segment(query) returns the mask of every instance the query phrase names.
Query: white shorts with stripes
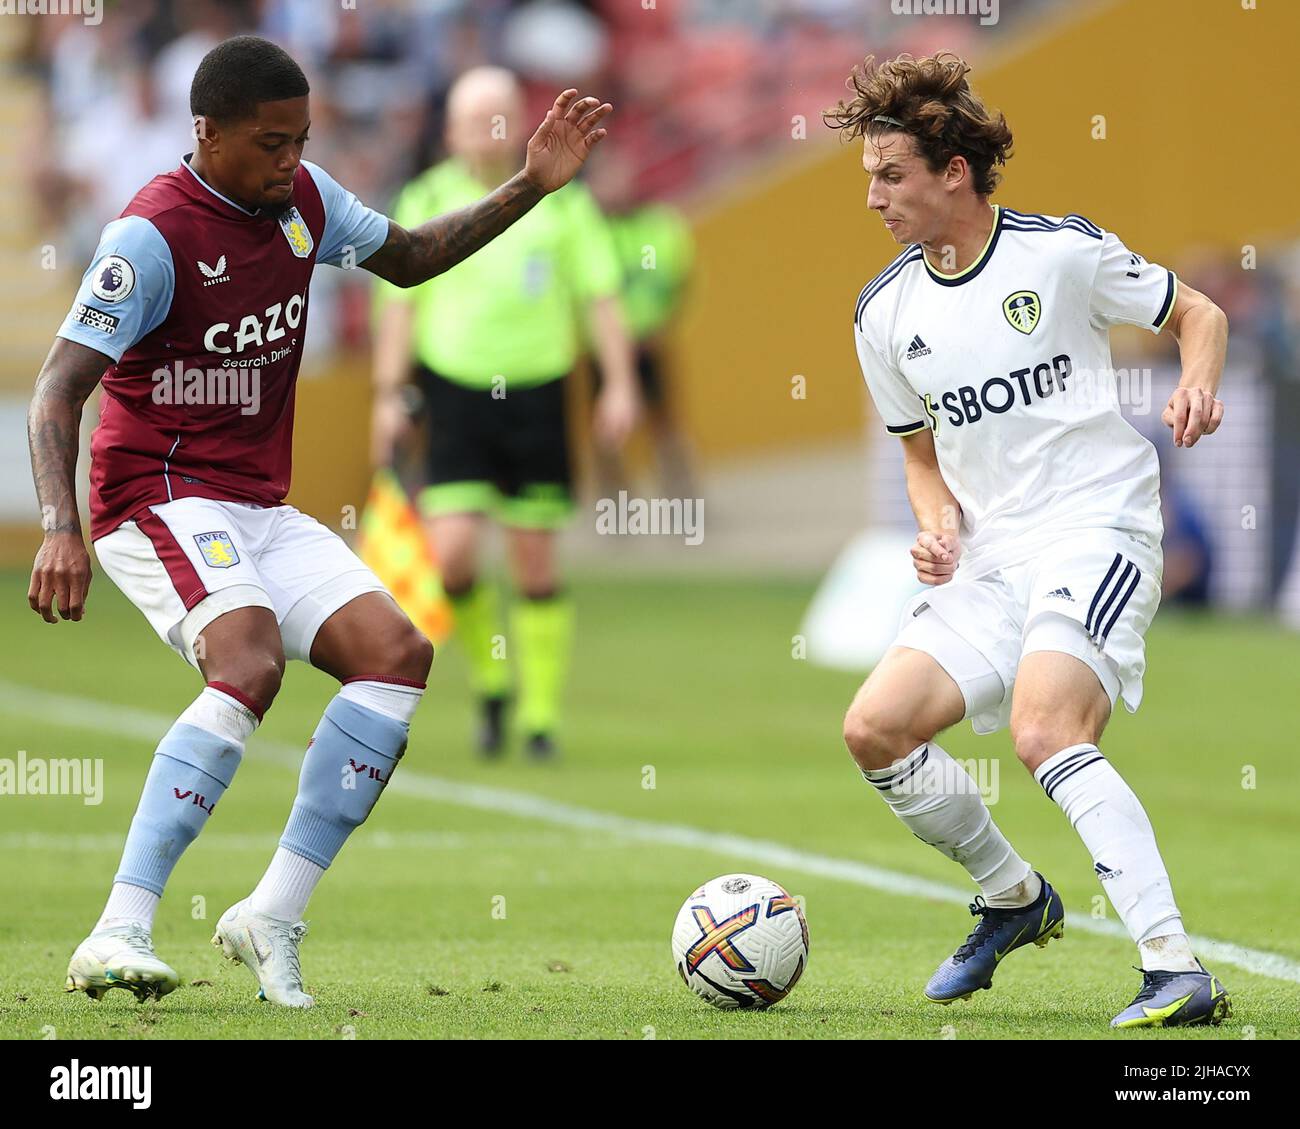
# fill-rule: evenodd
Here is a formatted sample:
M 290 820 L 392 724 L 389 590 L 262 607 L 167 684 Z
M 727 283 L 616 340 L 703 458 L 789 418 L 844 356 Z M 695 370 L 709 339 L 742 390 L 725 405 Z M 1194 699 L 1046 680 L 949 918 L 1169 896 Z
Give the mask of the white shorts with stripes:
M 917 594 L 904 609 L 894 644 L 930 653 L 959 685 L 966 699 L 967 715 L 977 733 L 990 733 L 1008 725 L 1015 677 L 1022 655 L 1035 651 L 1060 651 L 1078 657 L 1095 671 L 1113 706 L 1121 695 L 1129 712 L 1135 712 L 1141 701 L 1145 658 L 1144 637 L 1160 601 L 1163 556 L 1144 539 L 1118 530 L 1101 529 L 1067 534 L 1031 558 L 976 577 L 963 577 L 960 566 L 952 581 Z
M 189 497 L 150 507 L 150 512 L 94 541 L 96 555 L 105 572 L 149 621 L 159 636 L 195 667 L 194 644 L 198 635 L 216 618 L 239 607 L 258 606 L 273 610 L 279 625 L 286 658 L 308 661 L 315 635 L 328 617 L 358 595 L 386 588 L 335 532 L 291 506 L 262 507 L 251 504 Z

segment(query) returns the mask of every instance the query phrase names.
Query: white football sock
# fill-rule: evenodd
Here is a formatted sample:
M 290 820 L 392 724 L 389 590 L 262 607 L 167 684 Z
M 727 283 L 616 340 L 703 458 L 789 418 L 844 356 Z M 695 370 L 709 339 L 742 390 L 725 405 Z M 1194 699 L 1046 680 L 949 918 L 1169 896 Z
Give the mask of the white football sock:
M 928 742 L 888 768 L 861 772 L 913 834 L 965 868 L 979 886 L 988 905 L 1000 908 L 1027 905 L 1038 897 L 1042 885 L 1028 864 L 1017 854 L 995 824 L 973 778 L 936 743 Z
M 315 886 L 325 872 L 324 868 L 304 857 L 279 846 L 266 872 L 249 898 L 250 907 L 254 912 L 263 913 L 280 920 L 295 922 L 302 917 Z
M 1049 797 L 1061 807 L 1091 853 L 1096 872 L 1109 899 L 1141 951 L 1143 969 L 1200 970 L 1185 936 L 1167 872 L 1158 849 L 1152 827 L 1137 797 L 1095 745 L 1081 744 L 1062 749 L 1040 765 L 1034 775 Z
M 223 737 L 242 746 L 247 742 L 260 723 L 258 716 L 243 703 L 213 685 L 207 685 L 196 700 L 187 707 L 178 720 Z
M 1152 937 L 1139 943 L 1141 958 L 1141 967 L 1147 971 L 1161 970 L 1178 971 L 1198 971 L 1202 967 L 1197 960 L 1191 948 L 1189 940 L 1185 933 L 1179 932 L 1162 936 Z
M 985 903 L 992 908 L 1020 908 L 1031 904 L 1038 899 L 1043 889 L 1043 884 L 1038 874 L 1032 872 L 1022 882 L 1000 893 L 985 896 Z
M 100 918 L 92 930 L 92 934 L 106 928 L 136 922 L 151 931 L 156 909 L 160 901 L 160 896 L 145 888 L 122 882 L 115 882 L 112 886 L 109 897 Z
M 339 692 L 339 697 L 409 725 L 424 692 L 424 685 L 401 679 L 385 680 L 378 678 L 355 678 L 343 683 Z

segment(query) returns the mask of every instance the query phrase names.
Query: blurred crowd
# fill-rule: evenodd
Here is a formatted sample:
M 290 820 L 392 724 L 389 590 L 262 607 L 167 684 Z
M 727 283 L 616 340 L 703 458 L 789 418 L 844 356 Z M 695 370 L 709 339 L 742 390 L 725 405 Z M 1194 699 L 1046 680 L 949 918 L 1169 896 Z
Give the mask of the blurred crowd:
M 1190 451 L 1175 450 L 1158 414 L 1179 376 L 1175 341 L 1159 340 L 1154 380 L 1156 411 L 1134 422 L 1155 444 L 1161 457 L 1166 533 L 1166 597 L 1172 600 L 1240 609 L 1277 609 L 1283 621 L 1300 628 L 1300 244 L 1243 249 L 1239 255 L 1192 253 L 1172 265 L 1181 279 L 1215 299 L 1230 319 L 1229 352 L 1219 396 L 1225 405 L 1224 427 Z M 1116 365 L 1126 362 L 1117 349 Z
M 615 103 L 615 128 L 592 164 L 590 185 L 610 212 L 706 192 L 784 148 L 801 120 L 814 135 L 820 109 L 841 97 L 844 77 L 866 52 L 961 50 L 979 30 L 975 20 L 908 20 L 876 0 L 114 0 L 97 27 L 72 19 L 25 20 L 21 65 L 42 78 L 43 118 L 32 128 L 27 172 L 43 230 L 58 232 L 72 262 L 90 257 L 100 230 L 154 173 L 172 168 L 190 147 L 189 83 L 201 57 L 223 38 L 246 31 L 266 35 L 285 47 L 305 68 L 312 86 L 313 126 L 309 154 L 373 207 L 387 208 L 402 184 L 443 156 L 444 95 L 458 74 L 482 62 L 505 65 L 522 77 L 530 120 L 540 120 L 557 91 L 572 84 Z M 1262 249 L 1257 264 L 1203 253 L 1171 266 L 1224 307 L 1233 328 L 1223 394 L 1227 410 L 1224 430 L 1193 452 L 1173 450 L 1158 412 L 1179 374 L 1173 340 L 1117 337 L 1114 363 L 1151 368 L 1153 409 L 1128 415 L 1159 449 L 1164 473 L 1168 599 L 1243 607 L 1281 606 L 1290 622 L 1300 623 L 1300 248 Z M 369 332 L 369 302 L 363 281 L 322 270 L 315 279 L 309 355 L 364 345 Z M 1002 29 L 1064 1 L 1037 0 L 1001 11 Z M 877 500 L 881 520 L 894 520 L 895 492 L 885 488 Z
M 154 173 L 173 168 L 190 146 L 189 85 L 199 60 L 216 42 L 243 31 L 265 35 L 285 47 L 304 67 L 312 86 L 313 131 L 308 154 L 374 207 L 385 208 L 406 180 L 441 157 L 445 93 L 458 74 L 479 63 L 504 64 L 522 76 L 531 120 L 540 120 L 558 90 L 574 84 L 616 104 L 616 127 L 599 157 L 627 167 L 609 183 L 631 183 L 639 199 L 677 199 L 742 171 L 788 140 L 800 119 L 815 133 L 818 111 L 841 96 L 845 75 L 867 50 L 960 48 L 979 30 L 976 21 L 900 19 L 885 0 L 110 0 L 98 27 L 71 18 L 25 21 L 24 64 L 44 78 L 45 116 L 32 132 L 28 172 L 45 230 L 57 231 L 76 262 L 91 254 L 100 229 Z M 367 323 L 364 299 L 335 278 L 325 285 L 343 289 L 333 317 L 314 319 L 316 348 L 361 344 Z M 1035 0 L 1002 13 L 1002 29 L 1062 0 Z

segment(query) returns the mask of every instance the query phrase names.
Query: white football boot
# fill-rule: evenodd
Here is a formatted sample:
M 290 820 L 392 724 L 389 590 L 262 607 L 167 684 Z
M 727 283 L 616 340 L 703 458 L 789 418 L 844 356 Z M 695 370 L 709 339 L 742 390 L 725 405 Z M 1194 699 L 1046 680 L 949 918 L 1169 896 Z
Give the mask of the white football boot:
M 138 1000 L 156 999 L 177 989 L 179 981 L 177 973 L 155 955 L 149 930 L 140 922 L 130 922 L 94 932 L 76 948 L 69 965 L 64 989 L 69 992 L 82 991 L 98 1002 L 110 988 L 119 987 L 132 992 Z
M 305 922 L 288 922 L 252 911 L 246 899 L 231 907 L 220 918 L 211 943 L 221 949 L 226 959 L 243 962 L 254 974 L 260 983 L 258 998 L 288 1007 L 308 1008 L 314 1005 L 314 998 L 303 991 L 298 948 L 307 931 Z

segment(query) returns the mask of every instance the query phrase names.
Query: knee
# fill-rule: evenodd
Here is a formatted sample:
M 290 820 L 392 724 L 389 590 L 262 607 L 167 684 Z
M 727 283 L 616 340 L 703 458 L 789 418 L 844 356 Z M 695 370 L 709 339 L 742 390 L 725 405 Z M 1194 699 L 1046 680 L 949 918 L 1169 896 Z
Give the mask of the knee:
M 214 682 L 223 682 L 234 687 L 260 705 L 263 712 L 270 708 L 281 687 L 285 664 L 283 655 L 254 650 L 242 654 L 209 673 L 208 680 Z
M 843 731 L 844 742 L 859 767 L 866 770 L 882 769 L 907 755 L 926 739 L 911 733 L 895 719 L 868 704 L 854 704 L 845 715 Z
M 409 639 L 406 644 L 407 652 L 407 660 L 411 665 L 411 669 L 417 671 L 416 680 L 421 681 L 426 681 L 434 659 L 435 652 L 432 642 L 420 631 L 412 627 Z
M 1056 753 L 1072 744 L 1079 743 L 1089 739 L 1081 737 L 1073 741 L 1054 719 L 1036 716 L 1012 720 L 1011 734 L 1017 757 L 1029 772 L 1034 773 L 1040 765 Z
M 524 599 L 530 601 L 543 601 L 553 599 L 561 594 L 561 590 L 557 584 L 545 578 L 536 578 L 526 583 L 522 583 L 519 588 L 519 595 Z
M 474 567 L 468 563 L 463 566 L 459 566 L 446 561 L 440 560 L 439 565 L 443 590 L 449 598 L 455 599 L 468 595 L 474 587 L 477 579 Z
M 420 682 L 426 682 L 434 657 L 434 648 L 428 638 L 408 621 L 406 627 L 393 642 L 389 659 L 385 665 L 390 668 L 386 673 Z
M 477 581 L 477 555 L 473 545 L 454 539 L 447 539 L 447 543 L 440 543 L 436 545 L 438 564 L 443 589 L 451 598 L 469 594 Z
M 532 559 L 519 565 L 515 571 L 515 582 L 518 593 L 526 600 L 543 600 L 551 598 L 559 594 L 559 581 L 552 563 L 548 560 L 540 560 Z
M 549 541 L 543 541 L 539 543 L 525 542 L 523 546 L 516 545 L 512 573 L 516 589 L 523 598 L 531 600 L 547 599 L 557 594 L 561 585 L 554 556 Z

